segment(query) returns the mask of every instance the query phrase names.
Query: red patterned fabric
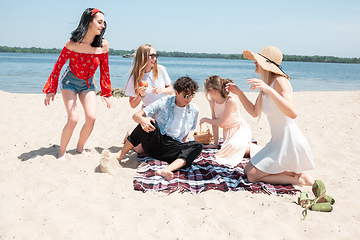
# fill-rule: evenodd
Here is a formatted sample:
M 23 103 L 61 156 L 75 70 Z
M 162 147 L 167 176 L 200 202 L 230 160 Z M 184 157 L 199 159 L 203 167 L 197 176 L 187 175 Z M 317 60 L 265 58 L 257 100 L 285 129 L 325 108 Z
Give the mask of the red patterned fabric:
M 214 156 L 217 151 L 216 149 L 203 149 L 201 155 L 196 159 L 188 170 L 181 170 L 174 172 L 174 177 L 170 182 L 155 174 L 157 170 L 165 168 L 168 164 L 165 162 L 154 159 L 145 154 L 138 155 L 138 161 L 144 161 L 138 168 L 133 181 L 134 189 L 139 190 L 144 192 L 149 191 L 155 191 L 153 192 L 163 191 L 167 193 L 180 192 L 189 192 L 195 195 L 212 189 L 226 192 L 229 191 L 235 191 L 246 190 L 255 193 L 263 193 L 277 195 L 284 194 L 295 194 L 298 190 L 293 187 L 293 185 L 276 185 L 266 184 L 262 182 L 254 184 L 248 181 L 244 173 L 244 168 L 249 159 L 244 158 L 242 162 L 235 167 L 231 168 L 221 165 L 214 161 Z
M 100 76 L 101 96 L 107 97 L 111 97 L 111 85 L 109 69 L 108 52 L 104 53 L 80 53 L 72 51 L 64 47 L 61 52 L 57 61 L 43 89 L 43 93 L 56 93 L 57 89 L 60 72 L 62 68 L 69 58 L 69 66 L 72 72 L 80 79 L 86 80 L 89 87 L 88 80 L 93 77 L 99 65 L 100 65 Z

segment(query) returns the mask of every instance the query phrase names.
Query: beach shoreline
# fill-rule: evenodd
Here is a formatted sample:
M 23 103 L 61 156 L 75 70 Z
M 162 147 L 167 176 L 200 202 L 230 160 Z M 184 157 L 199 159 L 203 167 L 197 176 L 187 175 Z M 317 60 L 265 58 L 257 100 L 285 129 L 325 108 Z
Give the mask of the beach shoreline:
M 121 175 L 116 176 L 100 173 L 99 166 L 100 155 L 103 149 L 108 149 L 112 152 L 118 151 L 123 145 L 122 140 L 128 130 L 137 126 L 130 117 L 140 108 L 132 109 L 128 103 L 128 98 L 112 98 L 113 107 L 109 110 L 97 96 L 98 112 L 94 130 L 85 147 L 93 153 L 89 159 L 75 152 L 79 132 L 84 121 L 83 110 L 79 106 L 80 119 L 69 144 L 67 154 L 68 160 L 59 162 L 56 158 L 61 132 L 67 118 L 60 92 L 56 95 L 55 100 L 46 108 L 43 102 L 45 94 L 22 94 L 0 91 L 1 112 L 0 127 L 1 138 L 0 147 L 0 238 L 31 239 L 167 239 L 316 239 L 354 239 L 360 235 L 360 231 L 357 227 L 360 223 L 359 195 L 360 173 L 360 91 L 308 92 L 294 92 L 293 96 L 298 109 L 297 125 L 309 143 L 314 159 L 316 169 L 306 173 L 317 179 L 323 180 L 327 188 L 327 193 L 335 198 L 334 210 L 330 213 L 309 212 L 306 220 L 302 221 L 302 208 L 296 204 L 299 195 L 270 196 L 265 194 L 253 194 L 247 191 L 223 192 L 212 190 L 195 195 L 174 193 L 169 195 L 162 193 L 144 193 L 133 190 L 132 182 L 137 166 L 136 155 L 132 151 L 122 163 Z M 247 121 L 258 144 L 264 146 L 270 139 L 270 131 L 265 114 L 260 120 L 254 119 L 240 106 L 241 115 Z M 204 93 L 198 93 L 193 101 L 200 109 L 200 117 L 211 117 L 209 105 Z M 307 192 L 312 196 L 311 187 L 295 187 L 300 190 Z M 257 96 L 256 92 L 245 93 L 253 102 Z

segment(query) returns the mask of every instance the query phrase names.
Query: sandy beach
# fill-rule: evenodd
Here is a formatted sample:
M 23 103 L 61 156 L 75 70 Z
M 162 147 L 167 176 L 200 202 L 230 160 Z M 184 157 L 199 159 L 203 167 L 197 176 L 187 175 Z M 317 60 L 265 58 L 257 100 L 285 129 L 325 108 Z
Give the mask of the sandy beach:
M 297 204 L 299 193 L 295 195 L 272 196 L 265 194 L 253 194 L 247 191 L 227 192 L 212 190 L 195 195 L 188 193 L 176 193 L 170 194 L 134 191 L 133 186 L 133 177 L 138 165 L 136 154 L 130 151 L 129 158 L 121 163 L 121 174 L 114 176 L 100 172 L 99 165 L 100 156 L 103 149 L 109 149 L 113 152 L 117 151 L 123 146 L 122 141 L 126 131 L 136 126 L 131 117 L 138 109 L 132 109 L 128 103 L 128 98 L 112 98 L 113 108 L 108 109 L 98 96 L 98 113 L 94 131 L 85 146 L 92 154 L 89 159 L 75 152 L 78 136 L 85 117 L 80 106 L 80 120 L 69 143 L 66 161 L 60 161 L 56 159 L 62 129 L 67 118 L 61 95 L 57 94 L 51 106 L 45 107 L 43 101 L 45 94 L 16 94 L 0 91 L 0 135 L 0 239 L 355 239 L 360 238 L 360 191 L 360 91 L 338 92 L 294 92 L 294 99 L 298 109 L 297 124 L 311 146 L 316 169 L 307 173 L 317 179 L 323 180 L 327 189 L 327 193 L 335 198 L 334 210 L 329 213 L 309 212 L 306 220 L 302 220 L 302 208 Z M 240 106 L 242 115 L 251 127 L 253 134 L 259 145 L 264 146 L 270 139 L 269 127 L 265 115 L 258 121 L 254 119 Z M 199 92 L 193 101 L 200 108 L 200 117 L 210 116 L 210 109 L 204 94 Z M 312 196 L 311 187 L 295 187 L 300 190 L 307 192 Z M 246 93 L 253 101 L 258 93 Z

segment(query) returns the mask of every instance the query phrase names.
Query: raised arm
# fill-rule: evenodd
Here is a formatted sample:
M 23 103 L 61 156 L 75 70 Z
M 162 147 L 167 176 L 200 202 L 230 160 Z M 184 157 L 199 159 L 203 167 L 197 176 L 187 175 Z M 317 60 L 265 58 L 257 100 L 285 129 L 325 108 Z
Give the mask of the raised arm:
M 228 83 L 226 86 L 226 90 L 233 93 L 237 95 L 241 103 L 246 111 L 253 117 L 258 117 L 258 97 L 254 105 L 246 96 L 243 91 L 239 89 L 236 85 L 232 83 Z
M 269 93 L 271 97 L 279 108 L 284 114 L 290 118 L 295 119 L 297 116 L 297 108 L 294 102 L 293 98 L 291 94 L 291 88 L 289 83 L 287 79 L 283 77 L 278 77 L 275 81 L 273 90 L 275 90 Z
M 297 109 L 295 104 L 291 95 L 291 89 L 290 84 L 289 84 L 287 79 L 283 77 L 279 77 L 274 80 L 274 88 L 271 87 L 259 79 L 249 79 L 247 83 L 252 84 L 251 87 L 252 90 L 257 89 L 259 89 L 266 93 L 270 94 L 269 95 L 273 100 L 282 112 L 287 116 L 293 119 L 297 118 Z

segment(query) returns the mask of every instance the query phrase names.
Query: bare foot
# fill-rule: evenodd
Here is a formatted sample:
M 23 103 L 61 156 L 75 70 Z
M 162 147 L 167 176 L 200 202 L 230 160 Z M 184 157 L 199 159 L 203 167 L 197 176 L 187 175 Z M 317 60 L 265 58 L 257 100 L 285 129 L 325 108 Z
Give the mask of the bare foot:
M 174 176 L 173 172 L 169 171 L 167 171 L 164 169 L 162 170 L 160 170 L 156 172 L 156 175 L 160 176 L 167 180 L 167 181 L 171 181 L 169 180 L 173 179 L 173 174 Z
M 105 173 L 109 173 L 111 175 L 116 175 L 120 173 L 121 168 L 118 161 L 117 160 L 114 156 L 111 156 L 109 151 L 107 150 L 103 150 L 101 155 L 100 164 L 100 168 L 101 172 Z
M 311 186 L 313 185 L 315 180 L 311 177 L 304 173 L 301 173 L 299 177 L 299 181 L 304 184 L 301 184 L 307 186 Z
M 57 159 L 62 161 L 66 161 L 67 160 L 65 156 L 65 152 L 64 154 L 58 154 Z

